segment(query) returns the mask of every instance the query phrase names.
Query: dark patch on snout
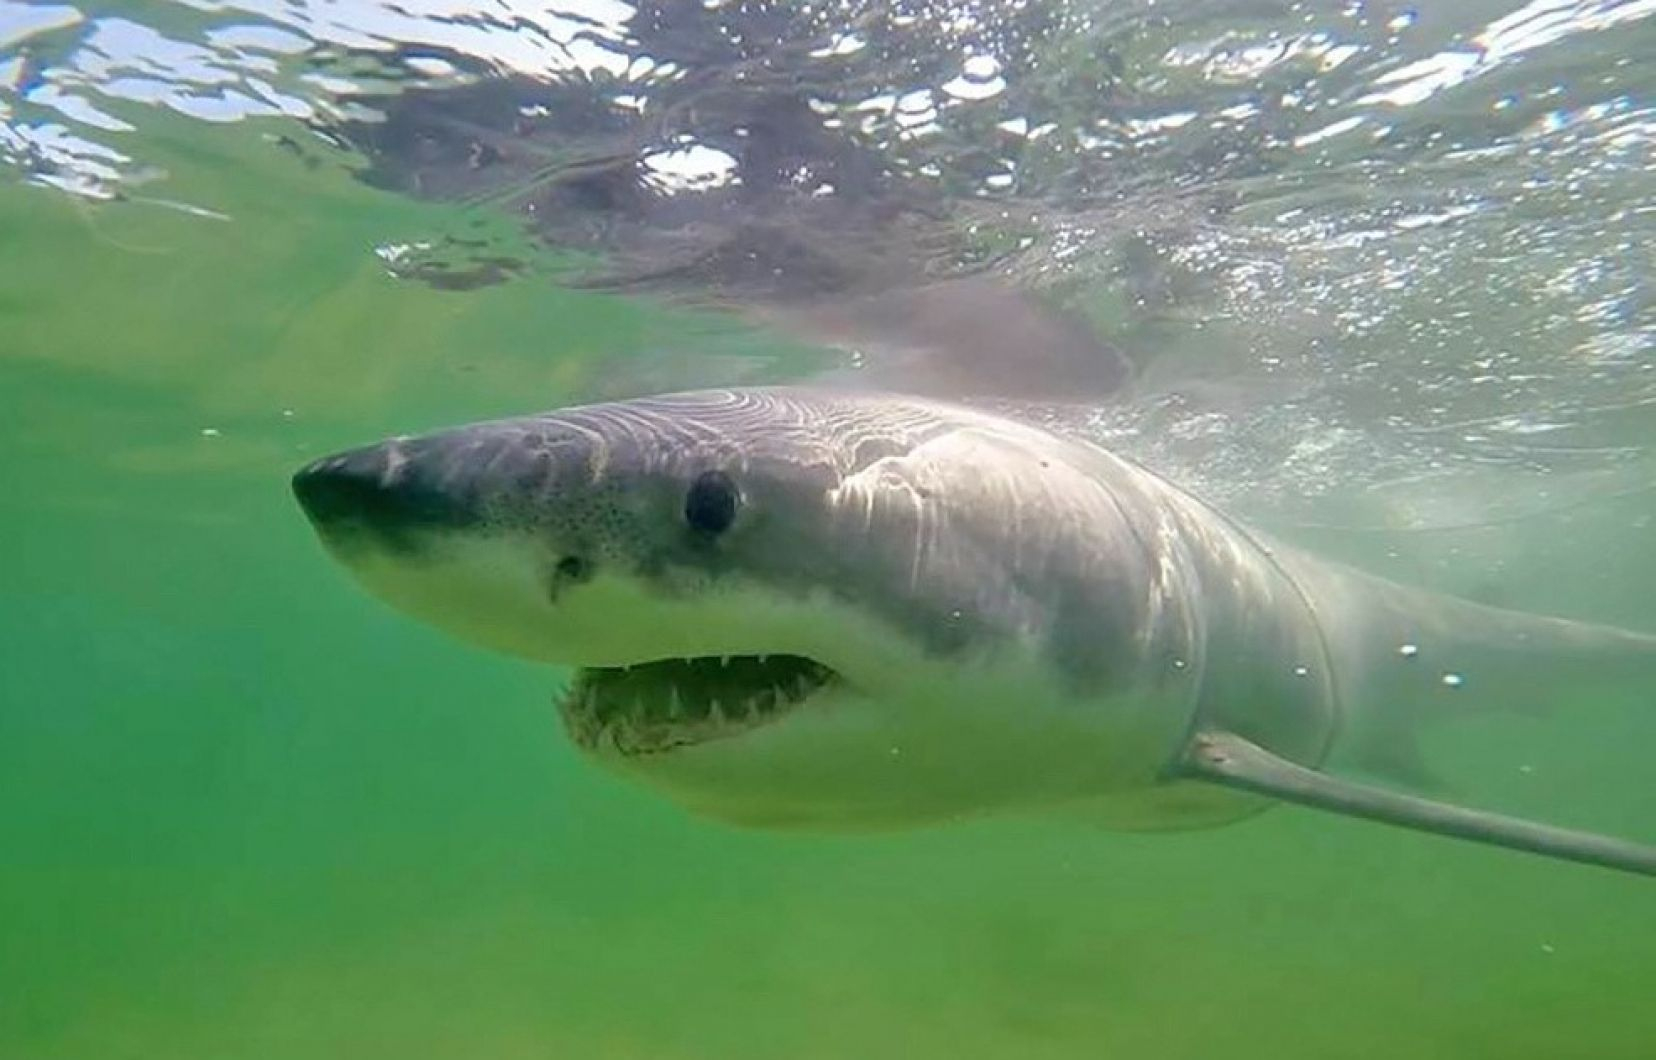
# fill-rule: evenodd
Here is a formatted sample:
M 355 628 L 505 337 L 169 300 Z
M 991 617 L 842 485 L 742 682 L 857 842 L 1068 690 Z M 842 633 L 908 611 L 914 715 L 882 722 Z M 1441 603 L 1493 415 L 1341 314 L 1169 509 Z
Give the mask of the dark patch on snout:
M 319 533 L 331 543 L 342 544 L 369 539 L 398 552 L 416 551 L 429 532 L 468 528 L 482 521 L 475 499 L 439 484 L 430 461 L 408 448 L 413 443 L 389 442 L 327 457 L 303 468 L 292 477 L 293 493 Z

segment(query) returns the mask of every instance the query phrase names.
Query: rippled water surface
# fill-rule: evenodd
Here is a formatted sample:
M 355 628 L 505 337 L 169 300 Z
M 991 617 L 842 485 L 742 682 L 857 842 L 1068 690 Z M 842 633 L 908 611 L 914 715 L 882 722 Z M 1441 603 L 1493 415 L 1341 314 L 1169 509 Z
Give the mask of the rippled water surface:
M 1291 811 L 1219 830 L 1130 837 L 1061 822 L 997 821 L 908 835 L 824 837 L 730 831 L 598 773 L 566 746 L 548 704 L 558 675 L 463 648 L 397 617 L 352 589 L 320 555 L 286 493 L 286 475 L 308 456 L 385 435 L 589 398 L 701 385 L 891 370 L 868 301 L 952 289 L 1013 292 L 1112 367 L 1038 411 L 1325 553 L 1492 602 L 1656 630 L 1656 3 L 0 3 L 0 1057 L 1628 1057 L 1656 1056 L 1656 893 L 1642 881 Z M 1452 795 L 1499 808 L 1656 839 L 1650 691 L 1447 733 L 1429 750 Z M 1048 345 L 1018 315 L 969 330 L 1021 381 L 1038 383 Z

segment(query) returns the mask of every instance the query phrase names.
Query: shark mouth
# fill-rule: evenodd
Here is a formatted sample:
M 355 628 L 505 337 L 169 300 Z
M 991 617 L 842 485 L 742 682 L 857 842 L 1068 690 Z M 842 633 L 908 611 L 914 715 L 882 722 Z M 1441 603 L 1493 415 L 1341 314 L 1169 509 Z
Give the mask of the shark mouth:
M 798 655 L 704 657 L 670 659 L 617 668 L 583 668 L 577 673 L 558 703 L 569 735 L 581 746 L 595 750 L 606 745 L 624 755 L 655 754 L 736 734 L 767 724 L 803 703 L 838 677 L 830 668 Z

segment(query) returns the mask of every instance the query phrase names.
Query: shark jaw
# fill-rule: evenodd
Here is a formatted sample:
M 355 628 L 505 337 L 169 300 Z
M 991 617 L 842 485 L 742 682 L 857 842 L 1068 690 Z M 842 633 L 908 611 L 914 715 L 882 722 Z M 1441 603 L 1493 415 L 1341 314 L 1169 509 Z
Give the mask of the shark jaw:
M 1007 811 L 1044 812 L 1104 793 L 1151 784 L 1170 752 L 1163 722 L 1146 731 L 1129 702 L 1078 701 L 1058 687 L 1038 654 L 1016 645 L 953 657 L 936 657 L 903 630 L 821 593 L 781 594 L 752 585 L 697 592 L 664 591 L 639 579 L 608 572 L 548 594 L 547 560 L 527 538 L 506 534 L 437 534 L 410 551 L 348 546 L 333 550 L 364 588 L 398 610 L 478 647 L 558 667 L 568 676 L 554 701 L 574 748 L 607 772 L 654 789 L 697 815 L 749 828 L 845 832 L 907 828 Z
M 776 721 L 788 713 L 803 708 L 817 693 L 842 680 L 834 670 L 810 659 L 794 655 L 729 655 L 666 659 L 630 666 L 580 668 L 557 702 L 569 736 L 588 751 L 606 750 L 624 756 L 660 755 L 708 741 L 731 738 Z

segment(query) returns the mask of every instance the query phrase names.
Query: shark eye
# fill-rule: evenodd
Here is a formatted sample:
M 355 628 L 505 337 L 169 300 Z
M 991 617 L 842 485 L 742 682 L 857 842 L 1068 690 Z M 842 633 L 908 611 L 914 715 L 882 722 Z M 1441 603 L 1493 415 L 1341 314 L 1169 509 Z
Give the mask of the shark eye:
M 722 471 L 707 471 L 698 476 L 691 485 L 685 498 L 684 515 L 687 523 L 694 530 L 707 535 L 717 535 L 728 529 L 734 522 L 741 494 L 734 481 Z
M 559 577 L 567 581 L 576 582 L 583 582 L 590 578 L 592 571 L 592 563 L 580 556 L 572 555 L 566 555 L 558 561 L 555 568 Z

